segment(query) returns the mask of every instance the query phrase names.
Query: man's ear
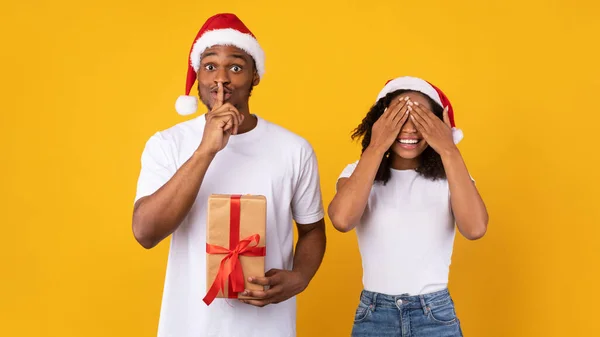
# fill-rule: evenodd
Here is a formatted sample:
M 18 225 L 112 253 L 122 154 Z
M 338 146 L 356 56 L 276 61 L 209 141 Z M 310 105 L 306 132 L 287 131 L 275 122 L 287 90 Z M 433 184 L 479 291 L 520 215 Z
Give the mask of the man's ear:
M 254 70 L 253 81 L 253 86 L 255 86 L 259 84 L 260 82 L 260 75 L 259 77 L 258 73 L 256 69 Z

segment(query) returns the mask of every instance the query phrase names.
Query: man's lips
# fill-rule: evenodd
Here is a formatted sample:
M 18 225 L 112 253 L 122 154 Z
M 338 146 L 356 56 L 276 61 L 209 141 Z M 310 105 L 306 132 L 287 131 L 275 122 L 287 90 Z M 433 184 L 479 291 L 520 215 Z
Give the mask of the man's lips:
M 226 100 L 227 100 L 231 97 L 232 93 L 230 92 L 224 92 L 223 95 L 223 99 Z M 218 93 L 215 91 L 214 91 L 210 93 L 212 98 L 215 100 L 218 98 Z

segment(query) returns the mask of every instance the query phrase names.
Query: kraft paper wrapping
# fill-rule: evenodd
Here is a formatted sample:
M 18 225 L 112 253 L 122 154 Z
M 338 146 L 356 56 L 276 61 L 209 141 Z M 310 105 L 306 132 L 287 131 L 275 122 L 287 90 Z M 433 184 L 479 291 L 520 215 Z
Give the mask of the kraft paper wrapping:
M 230 244 L 230 215 L 231 195 L 215 195 L 210 196 L 208 200 L 208 212 L 206 237 L 207 243 L 231 249 Z M 257 247 L 265 247 L 266 225 L 266 197 L 258 195 L 242 195 L 240 199 L 240 218 L 239 241 L 253 235 L 258 234 L 261 236 Z M 244 276 L 245 289 L 256 290 L 264 290 L 263 286 L 254 284 L 248 282 L 247 278 L 251 276 L 258 277 L 264 277 L 265 269 L 264 256 L 253 257 L 251 256 L 239 256 Z M 210 254 L 206 253 L 207 265 L 207 289 L 211 287 L 219 270 L 221 262 L 225 256 L 224 254 Z M 228 293 L 229 286 L 229 282 L 225 281 L 225 289 L 221 289 L 216 297 L 219 298 L 225 298 L 230 297 Z M 249 299 L 251 298 L 240 294 L 232 298 Z

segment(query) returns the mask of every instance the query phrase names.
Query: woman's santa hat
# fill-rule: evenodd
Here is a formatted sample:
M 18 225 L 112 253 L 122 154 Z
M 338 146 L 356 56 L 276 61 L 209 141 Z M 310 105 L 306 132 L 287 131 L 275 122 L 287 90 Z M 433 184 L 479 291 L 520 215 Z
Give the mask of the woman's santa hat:
M 454 114 L 452 106 L 446 95 L 438 88 L 432 84 L 422 79 L 408 76 L 404 76 L 391 80 L 387 81 L 383 89 L 379 93 L 377 97 L 377 101 L 388 94 L 397 90 L 410 90 L 419 92 L 429 97 L 443 108 L 448 108 L 448 115 L 452 130 L 453 139 L 455 144 L 459 143 L 463 137 L 463 133 L 461 129 L 456 128 L 454 118 Z
M 192 88 L 196 80 L 202 54 L 206 49 L 216 45 L 225 45 L 234 46 L 246 52 L 254 59 L 259 77 L 262 78 L 265 72 L 265 55 L 256 38 L 252 33 L 235 14 L 227 13 L 221 13 L 210 17 L 204 24 L 199 31 L 193 43 L 189 54 L 185 94 L 178 98 L 175 105 L 176 111 L 181 115 L 188 115 L 196 112 L 198 105 L 198 99 L 194 96 L 189 95 Z

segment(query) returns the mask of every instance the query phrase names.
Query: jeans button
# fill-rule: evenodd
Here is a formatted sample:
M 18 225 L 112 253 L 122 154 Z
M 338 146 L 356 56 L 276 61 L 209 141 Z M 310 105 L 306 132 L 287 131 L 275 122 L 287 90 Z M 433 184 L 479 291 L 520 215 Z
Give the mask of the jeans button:
M 396 305 L 402 305 L 403 301 L 401 299 L 397 299 L 396 303 L 398 304 Z

